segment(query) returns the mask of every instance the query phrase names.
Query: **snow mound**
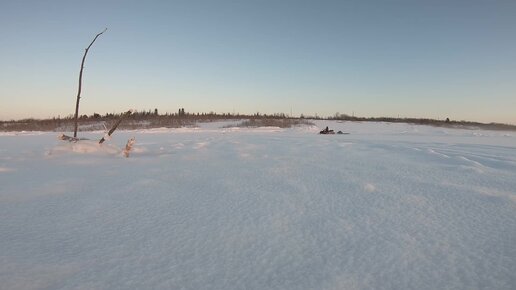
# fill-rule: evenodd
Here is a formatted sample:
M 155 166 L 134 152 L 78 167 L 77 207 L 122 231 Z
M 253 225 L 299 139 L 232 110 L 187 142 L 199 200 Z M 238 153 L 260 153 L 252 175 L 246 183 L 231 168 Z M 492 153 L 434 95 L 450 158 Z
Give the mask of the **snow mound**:
M 88 140 L 81 140 L 77 142 L 72 142 L 64 141 L 60 144 L 55 147 L 50 151 L 49 151 L 48 155 L 70 153 L 90 154 L 105 155 L 111 155 L 121 153 L 122 150 L 114 145 L 104 143 L 100 145 L 98 141 Z

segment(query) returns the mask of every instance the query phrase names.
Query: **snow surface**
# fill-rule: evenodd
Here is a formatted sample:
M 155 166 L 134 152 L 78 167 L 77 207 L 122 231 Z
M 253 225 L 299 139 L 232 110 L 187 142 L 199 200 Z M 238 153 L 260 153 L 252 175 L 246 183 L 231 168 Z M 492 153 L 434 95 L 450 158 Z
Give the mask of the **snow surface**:
M 0 137 L 0 289 L 516 289 L 516 135 L 512 132 L 450 129 L 403 124 L 334 122 L 316 121 L 316 126 L 290 128 L 223 128 L 223 124 L 212 123 L 198 128 L 162 129 L 115 132 L 114 137 L 101 147 L 92 141 L 69 143 L 57 140 L 57 134 L 36 132 L 2 133 Z M 124 158 L 121 152 L 127 140 L 134 135 L 136 143 L 130 158 Z M 324 126 L 351 133 L 347 135 L 317 135 Z M 80 136 L 99 139 L 103 132 L 89 132 Z

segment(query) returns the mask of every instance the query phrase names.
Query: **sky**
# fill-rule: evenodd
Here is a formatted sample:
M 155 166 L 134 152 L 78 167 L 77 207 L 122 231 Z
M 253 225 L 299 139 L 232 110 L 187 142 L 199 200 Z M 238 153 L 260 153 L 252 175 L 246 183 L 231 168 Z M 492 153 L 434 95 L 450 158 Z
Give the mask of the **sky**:
M 80 114 L 122 112 L 128 109 L 174 112 L 183 107 L 187 112 L 254 113 L 331 116 L 337 113 L 368 117 L 411 117 L 510 123 L 516 125 L 516 1 L 479 0 L 459 1 L 404 1 L 400 0 L 356 1 L 253 0 L 245 1 L 87 1 L 1 0 L 0 8 L 0 120 L 62 116 L 74 114 L 80 65 L 84 50 L 96 34 L 107 28 L 90 49 L 85 62 Z

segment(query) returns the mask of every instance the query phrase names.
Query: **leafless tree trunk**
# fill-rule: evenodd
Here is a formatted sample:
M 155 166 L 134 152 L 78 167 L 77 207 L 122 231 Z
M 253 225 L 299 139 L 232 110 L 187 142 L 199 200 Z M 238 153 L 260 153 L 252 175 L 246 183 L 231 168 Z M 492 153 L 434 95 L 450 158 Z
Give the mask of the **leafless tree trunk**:
M 78 119 L 79 105 L 80 97 L 82 86 L 82 77 L 85 59 L 88 52 L 90 48 L 99 36 L 104 33 L 107 29 L 106 27 L 102 32 L 98 33 L 86 49 L 82 59 L 79 77 L 78 94 L 77 92 L 76 105 L 74 121 L 74 138 L 78 137 L 77 136 L 78 124 Z
M 121 116 L 119 119 L 113 126 L 110 130 L 107 135 L 107 137 L 110 137 L 113 132 L 114 132 L 125 117 L 129 116 L 132 112 L 132 110 L 130 110 L 121 115 Z M 99 142 L 99 144 L 101 144 L 105 141 L 105 137 L 102 137 Z

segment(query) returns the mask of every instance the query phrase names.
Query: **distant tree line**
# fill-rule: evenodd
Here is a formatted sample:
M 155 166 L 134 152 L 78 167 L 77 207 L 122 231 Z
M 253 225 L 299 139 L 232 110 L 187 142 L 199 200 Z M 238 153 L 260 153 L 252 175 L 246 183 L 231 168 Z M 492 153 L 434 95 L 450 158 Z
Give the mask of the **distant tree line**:
M 475 128 L 490 130 L 516 130 L 516 125 L 507 124 L 499 123 L 484 123 L 461 120 L 460 121 L 452 120 L 448 118 L 442 120 L 426 118 L 404 118 L 382 117 L 362 117 L 348 116 L 350 115 L 336 113 L 334 116 L 326 118 L 329 120 L 356 121 L 384 122 L 395 123 L 405 123 L 423 125 L 427 125 L 441 127 L 459 128 L 472 129 L 477 129 Z
M 187 112 L 184 108 L 180 108 L 177 113 L 171 113 L 159 114 L 157 107 L 153 110 L 147 110 L 135 111 L 130 115 L 120 124 L 119 129 L 132 129 L 155 128 L 160 127 L 175 128 L 189 126 L 195 126 L 197 122 L 207 122 L 232 119 L 260 119 L 273 118 L 273 119 L 288 118 L 285 114 L 281 113 L 269 114 L 271 115 L 256 113 L 252 115 L 247 115 L 236 113 L 217 113 L 213 112 L 205 113 L 193 113 Z M 69 132 L 74 130 L 74 115 L 71 114 L 64 117 L 59 116 L 48 119 L 41 119 L 29 118 L 20 120 L 0 121 L 0 131 L 46 131 Z M 79 131 L 83 131 L 102 130 L 110 127 L 120 118 L 122 113 L 109 113 L 101 114 L 96 112 L 90 115 L 85 114 L 78 116 L 79 126 Z
M 291 117 L 284 113 L 262 114 L 258 112 L 251 114 L 209 112 L 205 113 L 191 113 L 182 108 L 175 113 L 169 113 L 159 114 L 157 107 L 153 110 L 134 111 L 120 124 L 119 129 L 139 129 L 164 127 L 169 128 L 187 127 L 196 126 L 196 122 L 210 122 L 222 120 L 244 120 L 238 125 L 251 127 L 260 126 L 269 126 L 288 127 L 303 124 L 312 124 L 308 120 L 327 120 L 350 121 L 404 123 L 456 128 L 475 128 L 495 130 L 516 130 L 516 125 L 493 123 L 484 123 L 452 120 L 448 118 L 441 120 L 422 118 L 362 117 L 351 116 L 337 113 L 329 117 L 311 116 L 302 114 L 298 117 Z M 31 118 L 19 120 L 0 121 L 0 131 L 44 131 L 71 132 L 74 128 L 74 114 L 63 117 L 55 117 L 48 119 L 37 119 Z M 103 114 L 93 113 L 92 115 L 79 115 L 79 131 L 104 130 L 111 127 L 124 113 L 107 113 Z

